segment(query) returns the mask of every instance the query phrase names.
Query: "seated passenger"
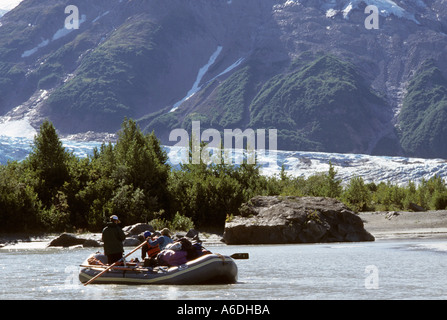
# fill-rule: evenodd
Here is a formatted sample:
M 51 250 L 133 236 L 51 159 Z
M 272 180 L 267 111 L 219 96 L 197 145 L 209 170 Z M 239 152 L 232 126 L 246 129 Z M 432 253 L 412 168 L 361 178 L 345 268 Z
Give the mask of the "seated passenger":
M 148 258 L 152 258 L 157 256 L 157 254 L 161 252 L 159 244 L 154 241 L 151 240 L 151 232 L 147 231 L 143 233 L 146 243 L 141 247 L 141 256 L 143 260 L 148 256 Z
M 170 230 L 167 228 L 165 228 L 161 230 L 161 236 L 155 239 L 156 240 L 149 239 L 148 242 L 151 246 L 155 246 L 158 245 L 160 249 L 160 251 L 163 251 L 166 247 L 168 244 L 173 243 L 173 241 L 170 236 Z

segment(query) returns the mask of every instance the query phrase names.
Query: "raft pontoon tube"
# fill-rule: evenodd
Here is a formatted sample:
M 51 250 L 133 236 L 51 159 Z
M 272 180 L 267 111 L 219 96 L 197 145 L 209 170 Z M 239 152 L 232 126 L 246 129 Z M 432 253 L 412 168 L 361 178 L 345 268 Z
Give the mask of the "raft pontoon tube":
M 120 266 L 114 267 L 93 281 L 92 284 L 131 284 L 144 285 L 157 284 L 182 285 L 205 284 L 232 284 L 237 282 L 237 265 L 231 257 L 214 254 L 207 254 L 177 267 L 161 267 L 149 268 L 133 266 Z M 105 262 L 107 258 L 101 254 L 93 254 L 80 267 L 79 278 L 82 283 L 85 283 L 104 270 L 108 266 L 100 265 L 89 265 L 88 261 L 92 257 Z

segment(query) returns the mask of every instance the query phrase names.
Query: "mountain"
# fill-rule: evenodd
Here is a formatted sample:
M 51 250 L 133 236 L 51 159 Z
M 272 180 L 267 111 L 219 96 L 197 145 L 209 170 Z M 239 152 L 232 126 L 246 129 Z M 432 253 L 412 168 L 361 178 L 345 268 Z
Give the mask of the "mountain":
M 117 132 L 124 117 L 135 118 L 145 131 L 154 131 L 164 144 L 175 144 L 169 138 L 170 131 L 179 128 L 191 129 L 191 121 L 201 121 L 201 129 L 278 129 L 278 147 L 283 150 L 354 153 L 365 153 L 373 155 L 414 156 L 426 158 L 447 157 L 446 131 L 447 123 L 447 8 L 443 0 L 214 0 L 25 0 L 0 18 L 0 126 L 17 121 L 27 121 L 36 129 L 46 117 L 53 122 L 61 135 Z M 367 29 L 364 22 L 370 14 L 364 12 L 367 4 L 379 8 L 379 29 Z M 68 14 L 64 11 L 70 4 L 79 10 L 79 29 L 67 29 L 64 24 Z

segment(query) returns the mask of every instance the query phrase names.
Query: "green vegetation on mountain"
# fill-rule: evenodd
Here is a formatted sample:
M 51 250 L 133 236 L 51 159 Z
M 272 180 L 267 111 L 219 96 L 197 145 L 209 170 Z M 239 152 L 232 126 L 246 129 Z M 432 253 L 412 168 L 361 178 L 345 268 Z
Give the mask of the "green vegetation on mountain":
M 370 137 L 377 131 L 377 126 L 386 107 L 386 102 L 366 84 L 353 65 L 332 55 L 305 53 L 293 61 L 287 69 L 265 79 L 266 70 L 262 70 L 257 61 L 248 61 L 245 66 L 220 83 L 209 84 L 213 91 L 206 103 L 207 108 L 190 109 L 186 115 L 184 110 L 168 113 L 155 113 L 144 119 L 146 132 L 154 130 L 157 134 L 181 127 L 190 132 L 191 121 L 200 121 L 202 128 L 227 129 L 278 129 L 278 148 L 284 150 L 306 150 L 336 152 L 348 152 L 367 149 Z
M 244 121 L 245 111 L 249 103 L 250 86 L 252 85 L 252 66 L 247 66 L 236 72 L 221 84 L 218 89 L 216 104 L 211 110 L 214 113 L 211 124 L 217 123 L 218 127 L 223 128 L 237 128 L 242 126 Z
M 363 56 L 357 49 L 346 55 L 350 48 L 341 48 L 340 43 L 347 43 L 346 33 L 335 32 L 333 40 L 325 47 L 309 45 L 301 46 L 289 45 L 302 42 L 303 34 L 285 31 L 284 27 L 300 16 L 300 11 L 291 12 L 280 24 L 277 20 L 280 16 L 271 12 L 272 0 L 260 6 L 256 1 L 228 6 L 224 3 L 195 3 L 191 1 L 159 2 L 155 1 L 81 0 L 77 2 L 83 22 L 78 30 L 64 31 L 66 1 L 43 0 L 39 1 L 23 1 L 20 6 L 3 16 L 0 29 L 0 116 L 22 104 L 16 115 L 35 106 L 35 116 L 51 119 L 63 134 L 80 133 L 89 131 L 116 132 L 124 117 L 135 118 L 146 132 L 154 132 L 167 145 L 170 131 L 177 128 L 191 129 L 191 121 L 200 120 L 203 129 L 277 129 L 279 149 L 336 152 L 345 152 L 428 157 L 447 157 L 447 78 L 439 64 L 427 60 L 410 80 L 399 118 L 398 128 L 393 128 L 393 98 L 383 98 L 388 89 L 383 82 L 399 88 L 398 77 L 380 78 L 370 66 L 412 71 L 414 64 L 435 56 L 421 49 L 419 42 L 413 39 L 407 43 L 415 52 L 416 60 L 406 58 L 399 64 L 394 57 L 401 54 L 399 46 L 391 49 L 384 43 L 378 43 L 371 33 L 361 35 L 360 43 L 376 43 L 376 47 Z M 218 44 L 224 48 L 202 79 L 208 81 L 224 70 L 235 59 L 243 57 L 244 61 L 232 71 L 207 83 L 200 83 L 201 89 L 175 112 L 169 113 L 172 104 L 184 97 L 193 84 L 198 71 L 207 61 Z M 326 39 L 327 29 L 309 30 L 309 37 Z M 353 22 L 332 20 L 339 27 L 330 30 L 340 30 Z M 47 90 L 48 99 L 40 99 L 41 90 Z M 241 14 L 235 8 L 253 9 Z M 432 31 L 431 26 L 425 25 L 421 32 Z M 380 30 L 383 37 L 390 30 Z M 371 83 L 382 92 L 376 93 Z
M 30 68 L 24 62 L 22 58 L 22 54 L 36 46 L 43 41 L 42 36 L 46 33 L 45 30 L 48 25 L 54 25 L 54 17 L 59 12 L 63 12 L 65 4 L 52 1 L 40 1 L 35 3 L 25 2 L 21 3 L 22 11 L 14 10 L 2 17 L 0 37 L 0 113 L 8 111 L 3 109 L 6 105 L 5 97 L 11 97 L 18 102 L 23 102 L 23 96 L 31 95 L 34 92 L 32 86 L 36 85 L 40 79 L 30 78 L 33 83 L 25 84 L 25 80 Z M 56 80 L 48 78 L 41 83 L 43 87 L 48 83 Z
M 365 84 L 353 65 L 331 55 L 324 55 L 308 63 L 301 64 L 296 61 L 291 65 L 298 68 L 288 73 L 278 75 L 269 80 L 259 92 L 250 105 L 251 119 L 249 126 L 257 128 L 277 128 L 279 132 L 279 148 L 289 150 L 319 150 L 331 152 L 347 152 L 365 147 L 365 141 L 358 141 L 353 133 L 364 136 L 365 129 L 372 129 L 375 115 L 372 109 L 374 105 L 385 105 L 384 101 Z
M 104 120 L 98 123 L 99 129 L 106 130 L 117 126 L 125 116 L 134 116 L 138 108 L 138 104 L 149 96 L 158 94 L 152 88 L 157 76 L 162 70 L 163 58 L 159 51 L 155 50 L 160 26 L 151 22 L 145 15 L 141 15 L 123 24 L 104 42 L 86 55 L 78 69 L 76 76 L 54 92 L 48 100 L 49 107 L 56 116 L 65 117 L 71 115 L 87 114 L 89 119 L 85 121 L 94 121 L 100 117 Z
M 85 230 L 99 232 L 110 215 L 117 214 L 126 225 L 142 222 L 153 223 L 156 227 L 168 226 L 189 228 L 193 225 L 202 229 L 210 228 L 222 230 L 227 218 L 238 214 L 243 203 L 258 195 L 313 196 L 333 197 L 341 200 L 355 210 L 409 210 L 413 203 L 428 209 L 447 209 L 447 188 L 445 180 L 438 176 L 420 182 L 417 187 L 413 181 L 406 186 L 397 186 L 390 183 L 365 183 L 361 177 L 353 177 L 347 185 L 342 184 L 331 164 L 328 172 L 314 175 L 308 178 L 290 177 L 283 170 L 279 176 L 269 177 L 261 175 L 258 165 L 200 164 L 185 164 L 179 169 L 173 169 L 167 163 L 167 156 L 154 134 L 143 134 L 134 120 L 124 120 L 117 144 L 103 144 L 90 158 L 78 158 L 64 149 L 52 124 L 47 121 L 42 124 L 40 132 L 35 138 L 32 153 L 22 162 L 10 162 L 6 165 L 0 165 L 0 232 L 62 231 Z
M 409 155 L 423 157 L 447 157 L 447 80 L 433 61 L 426 61 L 419 69 L 409 83 L 399 118 L 399 124 L 401 132 L 401 143 L 403 148 Z

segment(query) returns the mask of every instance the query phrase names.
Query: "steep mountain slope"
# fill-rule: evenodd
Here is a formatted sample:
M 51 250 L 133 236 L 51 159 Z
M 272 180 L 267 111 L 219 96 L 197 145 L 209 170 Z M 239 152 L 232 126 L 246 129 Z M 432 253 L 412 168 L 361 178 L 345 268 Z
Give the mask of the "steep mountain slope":
M 420 68 L 410 82 L 408 86 L 408 92 L 404 100 L 399 123 L 402 133 L 401 143 L 405 151 L 410 154 L 433 157 L 439 156 L 445 158 L 447 158 L 447 80 L 442 74 L 433 61 L 427 61 Z
M 20 5 L 0 19 L 0 117 L 0 122 L 27 119 L 36 129 L 44 117 L 52 120 L 61 134 L 82 134 L 88 131 L 115 132 L 125 116 L 135 118 L 146 131 L 154 130 L 164 143 L 168 143 L 169 132 L 177 128 L 190 128 L 192 120 L 201 120 L 201 128 L 232 129 L 236 128 L 279 129 L 279 148 L 284 149 L 399 155 L 417 155 L 421 157 L 445 157 L 444 137 L 447 118 L 434 116 L 444 112 L 444 98 L 431 98 L 433 93 L 447 89 L 445 81 L 430 80 L 426 86 L 427 69 L 436 68 L 436 79 L 445 79 L 447 74 L 447 7 L 442 0 L 365 0 L 361 1 L 333 0 L 165 0 L 24 0 Z M 376 5 L 380 13 L 378 30 L 365 29 L 364 23 L 367 16 L 364 11 L 367 5 Z M 64 28 L 67 5 L 75 5 L 79 9 L 80 29 Z
M 280 136 L 285 149 L 315 149 L 326 150 L 330 152 L 348 152 L 353 151 L 360 152 L 368 149 L 370 139 L 383 129 L 381 124 L 387 121 L 386 113 L 386 102 L 375 94 L 364 82 L 352 65 L 332 56 L 325 55 L 298 70 L 275 77 L 266 84 L 255 98 L 250 106 L 253 117 L 250 123 L 251 127 L 266 127 L 278 122 L 280 129 Z

